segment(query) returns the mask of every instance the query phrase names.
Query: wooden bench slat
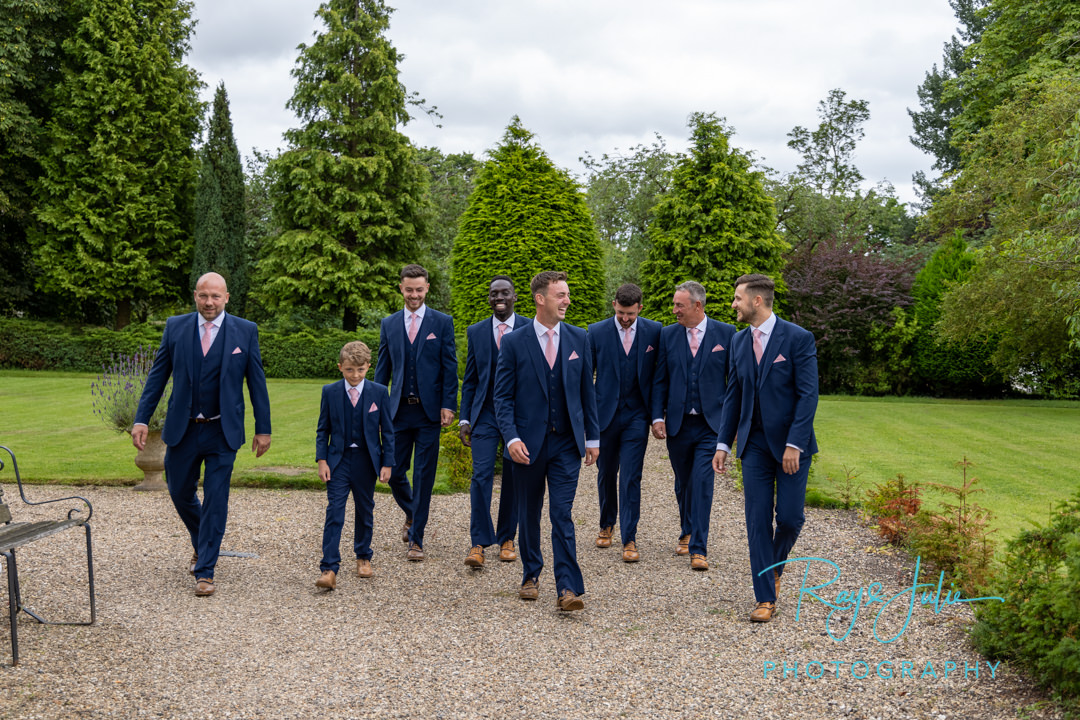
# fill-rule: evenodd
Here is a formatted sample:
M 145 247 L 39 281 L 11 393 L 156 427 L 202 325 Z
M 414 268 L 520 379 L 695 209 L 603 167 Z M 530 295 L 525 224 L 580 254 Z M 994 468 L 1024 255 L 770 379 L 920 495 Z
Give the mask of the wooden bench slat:
M 13 523 L 0 527 L 0 551 L 6 552 L 10 550 L 57 533 L 69 528 L 84 524 L 82 519 L 68 519 L 60 521 L 48 521 L 17 523 Z

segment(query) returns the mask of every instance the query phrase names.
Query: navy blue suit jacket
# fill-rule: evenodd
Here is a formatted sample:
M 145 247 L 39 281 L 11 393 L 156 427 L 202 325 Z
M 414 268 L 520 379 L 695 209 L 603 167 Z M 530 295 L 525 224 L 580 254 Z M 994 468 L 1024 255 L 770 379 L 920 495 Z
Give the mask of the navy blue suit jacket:
M 223 343 L 220 389 L 221 426 L 227 443 L 235 451 L 245 444 L 243 384 L 246 378 L 255 421 L 255 434 L 271 434 L 269 399 L 259 348 L 257 325 L 227 313 L 213 343 Z M 173 446 L 181 441 L 192 416 L 193 390 L 193 353 L 199 345 L 198 325 L 204 321 L 196 311 L 188 314 L 170 317 L 166 322 L 164 334 L 142 394 L 135 418 L 135 423 L 148 423 L 156 408 L 170 376 L 173 380 L 162 437 L 166 445 Z
M 540 450 L 546 434 L 549 415 L 547 375 L 549 370 L 531 319 L 526 319 L 526 330 L 504 335 L 497 369 L 494 396 L 496 416 L 504 442 L 519 438 L 533 456 Z M 586 441 L 599 441 L 599 433 L 591 356 L 586 331 L 563 322 L 559 326 L 559 348 L 568 414 L 581 458 L 585 455 Z
M 755 395 L 760 405 L 763 429 L 769 448 L 777 462 L 782 462 L 784 450 L 789 443 L 810 454 L 818 451 L 813 425 L 818 399 L 818 376 L 815 339 L 809 331 L 778 317 L 763 354 L 760 375 L 757 371 L 750 327 L 738 332 L 733 341 L 733 372 L 724 402 L 723 419 L 717 441 L 731 447 L 737 436 L 737 456 L 742 457 L 752 419 Z
M 625 355 L 620 328 L 614 317 L 589 325 L 588 333 L 595 372 L 595 382 L 599 427 L 603 432 L 613 421 L 619 403 L 621 366 L 620 357 Z M 651 401 L 656 360 L 659 354 L 661 323 L 638 316 L 634 342 L 637 347 L 637 376 L 646 411 L 651 411 Z
M 467 327 L 467 354 L 465 372 L 461 387 L 461 404 L 460 417 L 474 426 L 486 401 L 494 370 L 490 359 L 498 353 L 495 341 L 492 321 L 490 317 Z M 532 327 L 532 320 L 515 313 L 513 332 Z
M 440 423 L 440 408 L 457 410 L 457 361 L 453 322 L 450 316 L 427 307 L 415 340 L 417 347 L 417 385 L 422 406 L 429 420 Z M 403 310 L 394 313 L 382 320 L 374 381 L 389 386 L 391 418 L 396 416 L 405 386 L 405 355 L 408 343 Z
M 386 386 L 367 380 L 356 406 L 363 409 L 365 443 L 377 477 L 382 467 L 392 467 L 394 463 L 394 433 L 389 410 L 389 396 Z M 344 436 L 346 426 L 344 411 L 347 397 L 344 379 L 323 386 L 321 395 L 320 412 L 316 436 L 316 460 L 326 460 L 332 472 L 337 467 L 348 444 Z
M 652 419 L 665 418 L 667 435 L 674 435 L 679 432 L 683 417 L 691 408 L 685 406 L 690 368 L 690 363 L 698 359 L 691 354 L 684 326 L 677 323 L 663 328 L 660 334 L 660 348 L 655 374 L 655 385 L 652 395 Z M 719 431 L 730 365 L 732 339 L 735 334 L 735 326 L 708 318 L 704 336 L 700 339 L 698 354 L 704 353 L 698 385 L 703 408 L 698 408 L 713 431 Z

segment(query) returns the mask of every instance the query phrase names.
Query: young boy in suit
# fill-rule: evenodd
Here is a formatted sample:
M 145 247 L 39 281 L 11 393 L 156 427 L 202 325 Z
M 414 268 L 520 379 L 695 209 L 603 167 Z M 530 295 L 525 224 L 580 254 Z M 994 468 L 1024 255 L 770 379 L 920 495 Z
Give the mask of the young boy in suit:
M 323 386 L 316 440 L 316 455 L 320 480 L 326 484 L 328 501 L 323 532 L 323 551 L 317 588 L 335 590 L 340 561 L 340 540 L 348 494 L 353 493 L 355 525 L 354 549 L 357 559 L 357 575 L 362 578 L 372 577 L 371 551 L 375 482 L 389 482 L 394 459 L 394 432 L 390 417 L 387 386 L 364 380 L 372 359 L 370 349 L 360 341 L 346 343 L 340 353 L 338 367 L 344 379 Z

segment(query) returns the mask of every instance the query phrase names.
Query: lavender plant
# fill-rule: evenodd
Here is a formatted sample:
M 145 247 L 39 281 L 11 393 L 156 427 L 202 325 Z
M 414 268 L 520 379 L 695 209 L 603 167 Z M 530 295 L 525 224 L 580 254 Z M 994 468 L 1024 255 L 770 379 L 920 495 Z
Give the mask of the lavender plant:
M 150 347 L 139 346 L 135 353 L 130 355 L 122 353 L 111 355 L 109 363 L 102 366 L 102 371 L 91 384 L 92 411 L 117 432 L 131 432 L 136 412 L 156 351 Z M 162 398 L 148 424 L 149 430 L 153 432 L 162 430 L 172 384 L 170 379 L 166 385 Z

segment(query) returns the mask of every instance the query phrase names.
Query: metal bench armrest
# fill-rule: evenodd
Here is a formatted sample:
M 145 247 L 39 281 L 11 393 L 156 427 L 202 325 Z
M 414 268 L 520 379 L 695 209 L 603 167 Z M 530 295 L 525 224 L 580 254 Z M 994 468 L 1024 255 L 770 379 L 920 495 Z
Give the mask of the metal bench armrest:
M 41 501 L 30 501 L 26 496 L 19 472 L 16 459 L 13 452 L 7 446 L 0 446 L 0 449 L 6 452 L 10 458 L 16 481 L 18 485 L 20 496 L 24 503 L 31 506 L 61 502 L 71 500 L 78 500 L 85 504 L 86 517 L 81 521 L 85 523 L 89 521 L 93 513 L 92 505 L 87 499 L 80 496 L 71 496 Z M 85 512 L 83 508 L 76 507 L 69 509 L 67 515 L 68 519 L 73 519 L 73 515 Z M 0 456 L 0 470 L 2 470 L 4 465 L 4 459 Z

